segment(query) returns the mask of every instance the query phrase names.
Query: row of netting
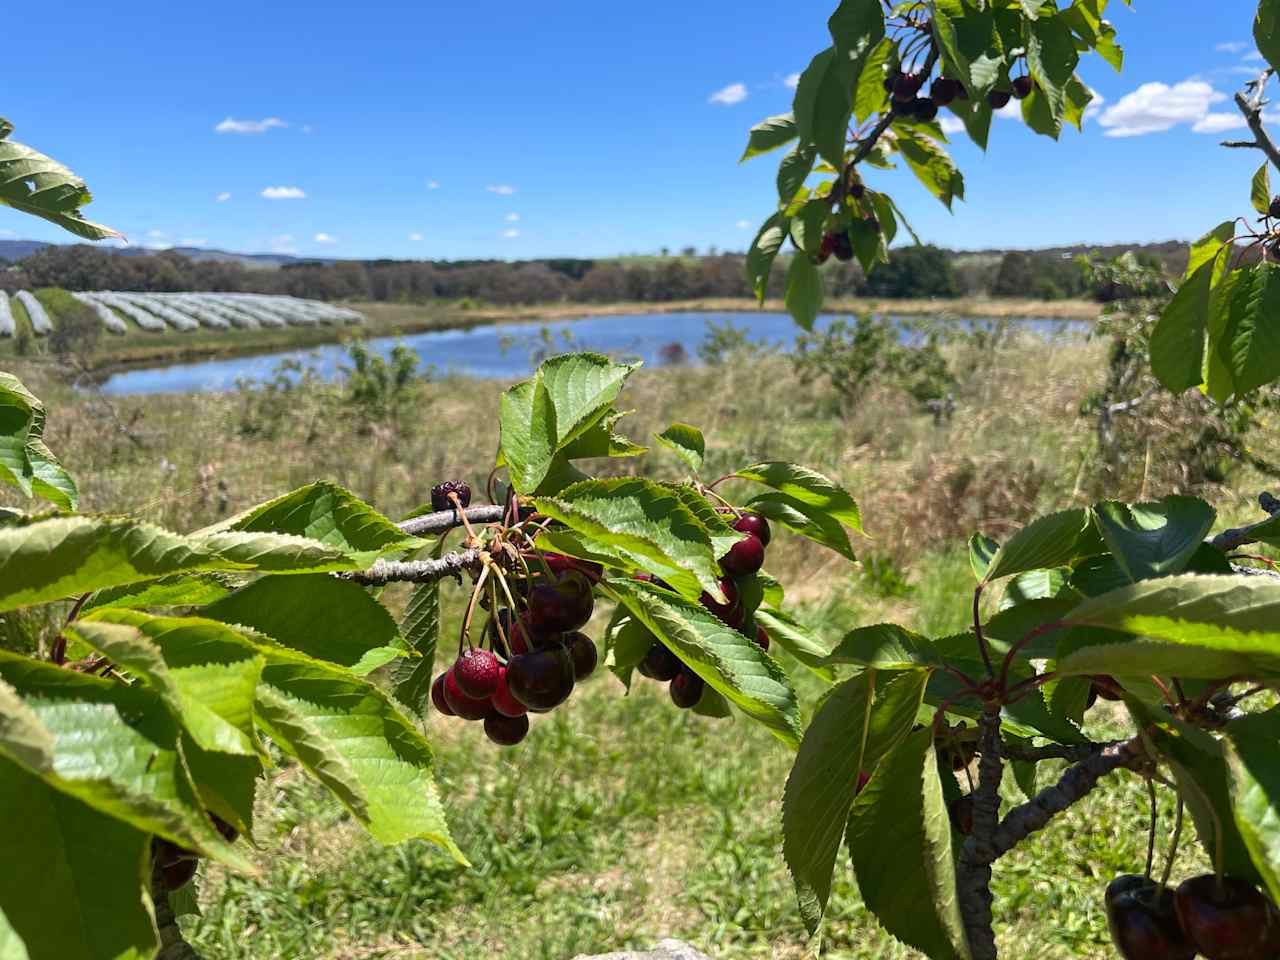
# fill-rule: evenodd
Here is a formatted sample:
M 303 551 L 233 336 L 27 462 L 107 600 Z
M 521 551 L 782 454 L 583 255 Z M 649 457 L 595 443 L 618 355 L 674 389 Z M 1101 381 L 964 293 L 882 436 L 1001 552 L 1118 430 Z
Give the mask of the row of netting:
M 71 293 L 73 297 L 94 312 L 109 333 L 125 336 L 134 327 L 149 332 L 244 329 L 253 330 L 303 326 L 359 324 L 365 320 L 362 314 L 348 308 L 294 297 L 244 293 L 138 293 L 99 291 Z M 26 313 L 35 336 L 45 336 L 53 331 L 53 322 L 42 304 L 30 292 L 21 291 L 13 296 Z M 14 337 L 17 329 L 13 311 L 7 295 L 0 291 L 0 337 Z

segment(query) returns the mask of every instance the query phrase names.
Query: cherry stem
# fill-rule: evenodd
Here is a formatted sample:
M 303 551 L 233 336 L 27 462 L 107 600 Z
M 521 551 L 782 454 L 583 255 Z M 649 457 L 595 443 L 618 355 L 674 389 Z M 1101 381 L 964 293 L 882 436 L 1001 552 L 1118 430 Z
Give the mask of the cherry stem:
M 1158 823 L 1157 796 L 1152 779 L 1148 777 L 1146 781 L 1150 802 L 1150 818 L 1147 857 L 1144 877 L 1149 881 L 1152 875 L 1156 837 Z
M 989 680 L 994 680 L 995 674 L 989 648 L 982 629 L 980 610 L 980 602 L 984 584 L 979 583 L 974 592 L 972 607 L 973 626 L 979 649 Z
M 1007 690 L 1003 695 L 1003 702 L 1007 704 L 1016 702 L 1032 690 L 1041 686 L 1058 677 L 1057 673 L 1050 671 L 1024 680 Z
M 458 655 L 462 655 L 464 644 L 470 648 L 474 647 L 470 640 L 470 629 L 474 612 L 478 598 L 488 577 L 493 561 L 487 561 L 484 565 L 469 598 L 464 618 L 462 622 L 458 648 Z
M 1001 674 L 1000 685 L 1000 691 L 1006 691 L 1009 670 L 1014 659 L 1020 651 L 1026 647 L 1033 640 L 1043 635 L 1062 628 L 1068 625 L 1062 621 L 1052 621 L 1033 628 L 1013 645 L 1004 657 Z
M 1179 794 L 1175 817 L 1175 826 L 1169 850 L 1160 881 L 1161 888 L 1166 888 L 1177 853 L 1183 824 L 1184 801 Z M 1219 883 L 1221 883 L 1221 873 L 1219 872 Z
M 466 530 L 470 539 L 478 543 L 479 539 L 476 535 L 467 518 L 464 505 L 462 504 L 459 496 L 456 491 L 451 490 L 448 494 L 448 498 L 454 505 L 462 524 Z

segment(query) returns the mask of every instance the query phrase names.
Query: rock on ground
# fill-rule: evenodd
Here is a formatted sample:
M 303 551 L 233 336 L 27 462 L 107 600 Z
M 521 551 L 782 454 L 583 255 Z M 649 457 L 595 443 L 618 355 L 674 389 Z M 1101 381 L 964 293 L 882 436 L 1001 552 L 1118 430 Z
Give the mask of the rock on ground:
M 664 939 L 651 950 L 643 951 L 623 951 L 591 956 L 580 955 L 573 960 L 712 960 L 688 944 L 674 939 Z

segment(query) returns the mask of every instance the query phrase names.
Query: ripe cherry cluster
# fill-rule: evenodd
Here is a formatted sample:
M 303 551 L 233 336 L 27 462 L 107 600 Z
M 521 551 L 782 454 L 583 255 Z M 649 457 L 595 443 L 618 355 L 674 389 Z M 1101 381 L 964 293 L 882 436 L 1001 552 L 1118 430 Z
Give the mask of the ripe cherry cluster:
M 1175 890 L 1143 875 L 1122 875 L 1108 884 L 1104 897 L 1110 932 L 1115 945 L 1125 960 L 1190 960 L 1198 954 L 1210 960 L 1271 960 L 1280 955 L 1280 909 L 1251 883 L 1238 877 L 1207 874 L 1186 879 Z
M 523 741 L 530 727 L 528 713 L 546 713 L 567 701 L 577 682 L 594 672 L 599 656 L 594 642 L 580 630 L 589 620 L 594 609 L 593 582 L 603 570 L 597 565 L 554 554 L 540 554 L 528 577 L 507 579 L 518 608 L 500 608 L 493 613 L 483 635 L 488 646 L 462 648 L 454 663 L 434 680 L 431 690 L 432 703 L 442 715 L 483 722 L 486 735 L 497 745 L 511 746 Z
M 723 576 L 718 582 L 726 602 L 720 602 L 704 591 L 700 599 L 703 606 L 729 627 L 742 632 L 748 615 L 737 582 L 738 578 L 754 575 L 762 568 L 771 533 L 766 518 L 753 513 L 742 513 L 734 522 L 734 529 L 749 535 L 736 543 L 719 562 Z M 662 682 L 668 682 L 671 699 L 681 709 L 690 709 L 697 705 L 703 695 L 705 682 L 676 656 L 666 645 L 654 637 L 651 648 L 636 669 L 644 676 Z M 765 651 L 769 650 L 770 638 L 763 626 L 756 626 L 754 637 L 756 643 Z M 649 579 L 647 575 L 641 574 L 640 579 Z
M 942 75 L 932 80 L 928 96 L 919 95 L 928 79 L 926 74 L 907 71 L 891 70 L 884 77 L 884 89 L 890 94 L 896 115 L 926 121 L 935 119 L 939 109 L 957 101 L 968 100 L 968 93 L 960 81 Z M 1028 73 L 1011 80 L 1010 88 L 994 88 L 987 95 L 987 102 L 994 109 L 1002 109 L 1014 98 L 1021 100 L 1031 95 L 1037 85 Z

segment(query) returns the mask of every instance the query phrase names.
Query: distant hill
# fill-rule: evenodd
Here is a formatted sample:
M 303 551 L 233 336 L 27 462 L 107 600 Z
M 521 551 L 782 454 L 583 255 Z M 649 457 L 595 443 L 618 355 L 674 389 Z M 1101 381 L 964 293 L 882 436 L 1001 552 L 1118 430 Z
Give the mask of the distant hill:
M 275 253 L 246 254 L 213 249 L 189 247 L 175 247 L 168 250 L 196 262 L 222 262 L 237 263 L 249 269 L 274 269 L 287 264 L 304 262 L 325 263 L 335 262 L 332 258 L 305 258 Z M 0 260 L 16 262 L 52 245 L 45 242 L 25 240 L 0 240 Z M 139 246 L 119 247 L 98 246 L 94 249 L 105 250 L 123 256 L 149 256 L 161 251 L 151 248 Z

